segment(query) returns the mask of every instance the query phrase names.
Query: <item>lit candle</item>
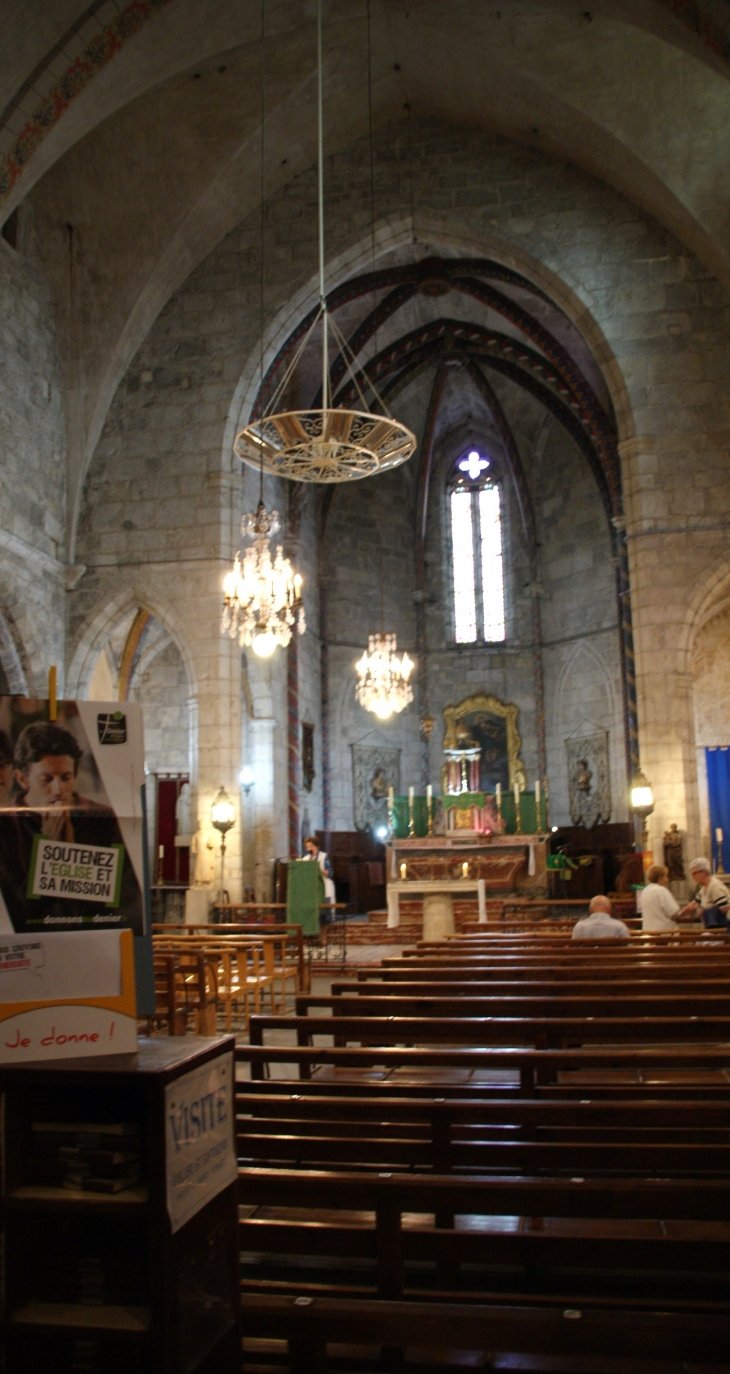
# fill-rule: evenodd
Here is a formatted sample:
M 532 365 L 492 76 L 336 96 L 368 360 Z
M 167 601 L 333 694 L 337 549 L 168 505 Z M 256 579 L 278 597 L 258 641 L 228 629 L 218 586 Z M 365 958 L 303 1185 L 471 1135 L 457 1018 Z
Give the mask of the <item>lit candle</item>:
M 406 881 L 407 875 L 407 866 L 405 862 L 400 863 L 400 877 L 401 881 Z
M 462 864 L 462 879 L 469 879 L 469 863 L 465 861 Z

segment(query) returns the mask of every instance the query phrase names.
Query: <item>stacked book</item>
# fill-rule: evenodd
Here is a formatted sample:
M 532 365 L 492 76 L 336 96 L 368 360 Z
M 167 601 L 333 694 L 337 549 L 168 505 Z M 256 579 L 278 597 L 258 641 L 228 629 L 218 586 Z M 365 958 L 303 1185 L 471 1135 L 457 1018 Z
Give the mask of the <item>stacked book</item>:
M 32 1122 L 33 1146 L 33 1174 L 39 1182 L 61 1185 L 69 1189 L 111 1194 L 119 1192 L 139 1182 L 142 1174 L 138 1123 L 78 1123 Z

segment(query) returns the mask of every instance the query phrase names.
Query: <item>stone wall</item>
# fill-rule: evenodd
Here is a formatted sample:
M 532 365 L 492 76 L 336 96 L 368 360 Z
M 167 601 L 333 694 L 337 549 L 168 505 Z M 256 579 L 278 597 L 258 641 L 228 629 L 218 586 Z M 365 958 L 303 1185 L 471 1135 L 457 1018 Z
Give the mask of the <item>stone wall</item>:
M 63 405 L 52 306 L 41 266 L 33 255 L 33 242 L 29 232 L 20 235 L 17 251 L 0 237 L 0 504 L 0 661 L 7 690 L 45 693 L 49 666 L 58 665 L 59 690 L 63 690 L 65 650 L 64 534 L 65 524 L 65 448 L 63 426 Z
M 675 820 L 699 842 L 694 726 L 687 654 L 707 586 L 730 576 L 721 518 L 730 497 L 728 344 L 730 321 L 725 293 L 686 248 L 636 207 L 585 174 L 501 137 L 415 122 L 409 131 L 398 121 L 376 133 L 377 253 L 424 256 L 437 251 L 492 254 L 520 268 L 563 306 L 600 364 L 617 418 L 626 493 L 643 763 L 657 794 L 652 832 Z M 256 504 L 256 475 L 247 473 L 242 494 L 229 442 L 255 390 L 259 353 L 257 215 L 226 237 L 166 304 L 115 397 L 87 482 L 77 558 L 89 568 L 72 598 L 69 656 L 76 663 L 91 633 L 125 588 L 175 630 L 197 701 L 200 815 L 221 783 L 234 788 L 244 749 L 240 650 L 218 636 L 221 578 L 236 546 L 239 512 Z M 549 769 L 559 816 L 565 818 L 563 739 L 578 716 L 610 729 L 617 820 L 625 793 L 615 588 L 607 519 L 584 461 L 557 426 L 541 433 L 525 404 L 509 415 L 522 441 L 539 528 Z M 326 532 L 327 582 L 334 826 L 350 827 L 349 743 L 377 738 L 400 742 L 403 784 L 420 776 L 420 748 L 414 710 L 382 729 L 355 706 L 352 664 L 378 611 L 377 559 L 385 540 L 389 616 L 404 648 L 415 641 L 412 514 L 416 459 L 406 470 L 336 495 Z M 535 765 L 535 707 L 523 556 L 516 540 L 510 570 L 513 641 L 490 656 L 448 647 L 442 626 L 443 566 L 432 562 L 429 616 L 431 711 L 481 686 L 519 703 L 528 776 Z M 307 172 L 269 199 L 266 211 L 265 355 L 267 359 L 315 298 L 316 242 L 315 179 Z M 246 806 L 258 885 L 263 892 L 272 859 L 286 847 L 286 656 L 278 653 L 268 666 L 247 664 L 253 711 L 244 728 L 262 776 Z M 370 189 L 364 143 L 360 142 L 329 159 L 326 173 L 329 285 L 371 265 Z M 319 722 L 316 505 L 313 499 L 302 518 L 296 554 L 306 572 L 307 635 L 299 648 L 300 718 Z M 321 793 L 305 798 L 310 825 L 321 823 Z M 267 479 L 266 500 L 282 506 L 284 494 Z M 441 536 L 435 506 L 429 536 L 435 550 Z M 508 537 L 514 522 L 507 499 Z

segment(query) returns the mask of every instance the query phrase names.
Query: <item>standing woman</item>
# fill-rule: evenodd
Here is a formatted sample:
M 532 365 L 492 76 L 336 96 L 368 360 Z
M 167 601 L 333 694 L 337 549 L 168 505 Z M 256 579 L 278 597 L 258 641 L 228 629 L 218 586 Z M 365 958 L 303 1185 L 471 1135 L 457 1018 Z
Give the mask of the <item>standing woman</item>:
M 711 873 L 709 862 L 703 857 L 699 857 L 690 864 L 690 875 L 698 885 L 698 890 L 693 900 L 681 911 L 680 915 L 690 915 L 700 912 L 706 929 L 728 928 L 728 912 L 730 908 L 730 892 L 718 877 Z
M 320 849 L 318 841 L 315 836 L 307 836 L 304 842 L 305 853 L 302 858 L 317 861 L 324 880 L 325 902 L 331 906 L 335 906 L 336 897 L 332 866 L 329 856 Z
M 677 929 L 675 918 L 680 910 L 678 903 L 669 889 L 669 869 L 663 865 L 651 865 L 646 873 L 647 884 L 641 892 L 641 906 L 642 930 L 652 932 Z

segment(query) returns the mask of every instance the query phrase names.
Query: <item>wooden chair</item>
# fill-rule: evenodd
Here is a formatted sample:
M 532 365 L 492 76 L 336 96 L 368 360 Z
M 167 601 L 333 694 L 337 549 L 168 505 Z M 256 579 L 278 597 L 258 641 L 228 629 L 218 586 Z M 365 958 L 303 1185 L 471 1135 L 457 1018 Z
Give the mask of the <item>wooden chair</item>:
M 186 1007 L 184 983 L 174 953 L 155 953 L 153 957 L 155 996 L 155 1012 L 147 1018 L 147 1034 L 152 1034 L 154 1030 L 166 1026 L 168 1035 L 184 1035 L 186 1027 Z
M 274 975 L 281 987 L 281 1005 L 286 1006 L 286 986 L 288 982 L 293 982 L 292 990 L 295 996 L 298 991 L 299 975 L 297 965 L 286 962 L 287 944 L 286 939 L 267 936 L 265 943 L 272 951 Z
M 217 1031 L 217 1016 L 218 1002 L 216 970 L 211 960 L 203 951 L 178 952 L 176 958 L 184 979 L 188 1017 L 192 1019 L 195 1035 L 215 1035 Z

